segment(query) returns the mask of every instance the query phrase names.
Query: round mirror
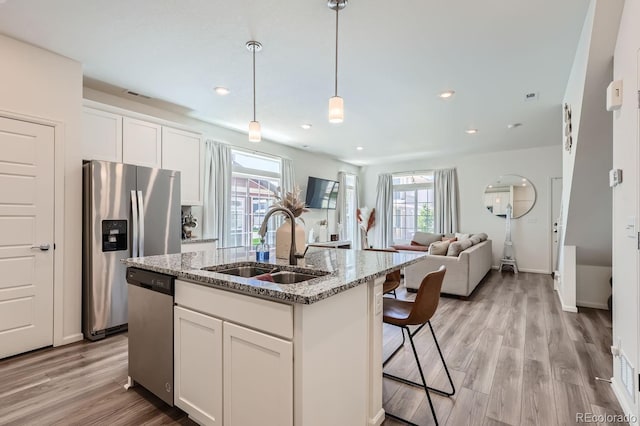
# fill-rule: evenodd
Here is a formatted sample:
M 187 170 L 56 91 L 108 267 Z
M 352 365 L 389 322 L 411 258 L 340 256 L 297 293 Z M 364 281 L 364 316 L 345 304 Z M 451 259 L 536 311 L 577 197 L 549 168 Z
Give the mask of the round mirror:
M 522 176 L 514 175 L 503 175 L 487 185 L 484 192 L 484 205 L 487 210 L 494 215 L 506 218 L 510 207 L 512 218 L 518 218 L 529 212 L 534 205 L 536 200 L 536 192 L 534 187 L 530 181 Z

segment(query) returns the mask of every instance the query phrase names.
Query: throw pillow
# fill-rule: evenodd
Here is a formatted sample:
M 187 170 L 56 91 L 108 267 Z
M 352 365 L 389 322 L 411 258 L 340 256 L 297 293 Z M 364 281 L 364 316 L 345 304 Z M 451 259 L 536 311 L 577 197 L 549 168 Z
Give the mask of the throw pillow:
M 450 245 L 450 241 L 442 241 L 440 242 L 435 242 L 431 244 L 430 243 L 428 254 L 433 255 L 446 255 Z
M 443 236 L 442 239 L 442 241 L 449 241 L 450 243 L 458 241 L 456 237 L 451 237 Z
M 450 245 L 446 254 L 447 256 L 451 256 L 456 257 L 463 251 L 472 246 L 472 242 L 468 239 L 460 241 L 458 241 L 450 244 Z
M 410 243 L 410 245 L 415 246 L 426 246 L 423 244 L 421 244 L 417 242 L 412 240 Z
M 478 233 L 480 234 L 476 234 L 480 239 L 480 241 L 484 241 L 488 239 L 488 235 L 485 233 Z
M 443 235 L 444 234 L 437 234 L 421 232 L 416 232 L 414 235 L 412 240 L 421 245 L 428 246 L 434 242 L 440 241 Z
M 473 245 L 480 243 L 478 242 L 481 242 L 480 236 L 476 235 L 474 235 L 469 238 Z
M 462 241 L 469 238 L 470 236 L 470 234 L 455 233 L 455 237 L 457 238 L 457 241 Z

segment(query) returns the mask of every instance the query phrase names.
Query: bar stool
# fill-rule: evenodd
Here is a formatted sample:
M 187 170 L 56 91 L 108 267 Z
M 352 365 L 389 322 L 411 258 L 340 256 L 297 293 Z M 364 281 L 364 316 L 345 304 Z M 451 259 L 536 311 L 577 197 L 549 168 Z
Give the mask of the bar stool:
M 396 290 L 400 285 L 401 279 L 401 272 L 399 269 L 386 275 L 385 283 L 384 281 L 383 286 L 383 294 L 392 293 L 395 299 L 396 297 L 397 299 Z M 390 252 L 399 252 L 394 249 L 384 249 L 366 248 L 365 251 Z
M 403 342 L 383 363 L 383 368 L 404 346 L 405 341 L 404 332 L 406 332 L 410 342 L 421 379 L 420 383 L 386 373 L 383 373 L 383 377 L 389 378 L 409 385 L 421 388 L 425 390 L 435 424 L 438 425 L 437 416 L 429 392 L 430 391 L 446 396 L 451 396 L 455 394 L 455 387 L 430 321 L 436 310 L 439 302 L 441 288 L 446 270 L 444 264 L 436 271 L 428 273 L 423 279 L 419 288 L 414 302 L 387 298 L 383 299 L 383 322 L 401 328 Z M 451 393 L 427 386 L 425 378 L 414 342 L 412 337 L 428 324 L 451 387 Z M 415 424 L 388 412 L 388 416 L 411 425 Z M 420 325 L 414 332 L 409 331 L 409 326 Z

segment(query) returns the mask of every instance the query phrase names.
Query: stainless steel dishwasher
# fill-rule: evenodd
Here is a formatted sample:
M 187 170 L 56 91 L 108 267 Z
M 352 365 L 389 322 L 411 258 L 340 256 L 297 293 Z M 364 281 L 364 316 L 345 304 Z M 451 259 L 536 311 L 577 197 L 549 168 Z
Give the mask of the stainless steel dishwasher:
M 126 389 L 135 383 L 140 385 L 147 389 L 171 406 L 174 406 L 173 343 L 173 314 L 175 277 L 135 268 L 127 268 L 128 296 L 128 350 L 128 370 L 129 380 Z

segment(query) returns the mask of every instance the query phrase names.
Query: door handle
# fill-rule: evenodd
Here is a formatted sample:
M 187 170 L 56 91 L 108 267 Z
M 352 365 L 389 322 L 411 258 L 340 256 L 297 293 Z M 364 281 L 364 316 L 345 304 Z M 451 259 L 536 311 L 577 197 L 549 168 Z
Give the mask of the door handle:
M 41 244 L 36 246 L 32 246 L 31 249 L 38 249 L 42 251 L 48 251 L 50 248 L 50 244 L 46 243 Z

